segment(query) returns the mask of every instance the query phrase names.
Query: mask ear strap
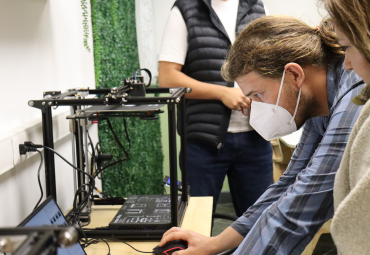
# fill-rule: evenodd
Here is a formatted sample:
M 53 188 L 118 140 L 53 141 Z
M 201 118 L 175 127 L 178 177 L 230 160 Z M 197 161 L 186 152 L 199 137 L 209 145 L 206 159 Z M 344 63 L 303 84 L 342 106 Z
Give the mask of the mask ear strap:
M 291 125 L 293 124 L 295 117 L 297 113 L 297 110 L 299 105 L 301 94 L 301 88 L 300 88 L 298 97 L 296 106 L 294 114 L 291 121 L 288 123 Z
M 274 111 L 275 112 L 277 111 L 278 107 L 278 105 L 280 98 L 283 85 L 285 76 L 285 68 L 284 71 L 281 82 L 278 96 L 276 104 Z

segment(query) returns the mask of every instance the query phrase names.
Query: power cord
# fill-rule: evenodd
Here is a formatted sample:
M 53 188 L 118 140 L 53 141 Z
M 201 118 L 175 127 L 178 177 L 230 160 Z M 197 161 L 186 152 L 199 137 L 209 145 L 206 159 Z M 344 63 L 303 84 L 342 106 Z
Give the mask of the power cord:
M 106 119 L 108 126 L 110 130 L 113 135 L 116 142 L 123 151 L 126 157 L 126 161 L 127 160 L 129 159 L 129 155 L 128 153 L 121 142 L 118 137 L 114 131 L 110 121 L 109 119 Z M 127 132 L 126 134 L 128 135 Z
M 119 239 L 111 238 L 107 238 L 107 240 L 111 240 L 121 242 L 125 244 L 134 250 L 141 253 L 152 253 L 150 254 L 154 253 L 152 251 L 150 252 L 141 251 L 135 248 L 126 242 L 123 241 Z
M 94 177 L 98 176 L 101 173 L 106 169 L 112 166 L 125 161 L 130 160 L 128 152 L 130 152 L 131 148 L 131 141 L 128 132 L 126 119 L 124 117 L 123 119 L 124 129 L 126 137 L 128 144 L 128 149 L 126 150 L 122 143 L 119 139 L 113 128 L 113 127 L 109 119 L 106 119 L 108 127 L 110 130 L 114 138 L 114 139 L 120 148 L 121 148 L 125 155 L 125 158 L 123 158 L 119 159 L 100 168 L 95 172 Z M 100 150 L 102 151 L 101 147 L 100 142 L 98 142 L 95 147 L 96 150 L 98 145 L 100 146 Z
M 103 239 L 92 239 L 89 241 L 81 225 L 79 217 L 82 213 L 83 208 L 84 209 L 88 202 L 89 197 L 93 200 L 93 191 L 95 187 L 95 178 L 89 174 L 83 171 L 76 167 L 57 152 L 53 149 L 49 147 L 41 145 L 36 145 L 31 142 L 25 142 L 19 145 L 19 150 L 21 155 L 25 154 L 28 152 L 38 152 L 40 156 L 40 163 L 38 171 L 38 181 L 41 192 L 41 196 L 39 200 L 34 209 L 35 210 L 37 208 L 43 197 L 43 191 L 40 179 L 40 171 L 42 167 L 43 163 L 43 158 L 42 153 L 37 148 L 43 148 L 51 151 L 57 155 L 69 165 L 75 169 L 79 172 L 84 174 L 90 178 L 90 184 L 85 184 L 79 187 L 75 194 L 73 205 L 73 217 L 71 221 L 73 225 L 78 225 L 80 229 L 84 236 L 85 240 L 81 241 L 85 243 L 85 248 L 90 245 L 96 243 L 100 240 L 106 243 L 108 248 L 108 255 L 110 255 L 110 247 L 107 241 Z M 129 244 L 119 239 L 110 238 L 106 240 L 118 241 L 123 243 L 127 245 L 134 250 L 141 253 L 153 253 L 138 250 Z M 128 157 L 128 154 L 114 132 L 112 127 L 111 131 L 115 137 L 116 141 L 124 151 L 127 157 Z M 79 195 L 85 193 L 86 195 L 79 205 L 77 205 L 77 199 Z M 129 142 L 129 151 L 131 146 L 127 130 L 126 123 L 124 119 L 125 131 L 126 135 Z M 91 146 L 93 147 L 93 145 L 90 137 L 89 136 Z M 88 187 L 88 192 L 83 188 Z M 111 125 L 108 119 L 108 121 L 108 125 L 112 126 Z M 103 170 L 109 166 L 108 164 Z M 126 160 L 129 158 L 124 159 Z
M 108 254 L 106 255 L 111 255 L 110 251 L 110 247 L 107 241 L 103 239 L 90 239 L 90 241 L 86 241 L 84 244 L 84 249 L 93 244 L 97 244 L 100 240 L 101 241 L 105 242 L 108 248 Z
M 89 194 L 85 189 L 84 191 L 84 187 L 86 187 L 91 188 L 87 185 L 89 184 L 85 184 L 81 186 L 80 186 L 76 192 L 75 195 L 73 203 L 73 216 L 71 222 L 74 225 L 78 223 L 79 227 L 80 225 L 80 217 L 82 214 L 83 209 L 85 208 L 88 203 L 89 198 Z M 84 192 L 86 196 L 84 198 L 80 203 L 81 204 L 77 204 L 77 199 L 80 194 L 82 195 Z
M 128 132 L 126 119 L 123 118 L 124 129 L 126 137 L 128 144 L 128 149 L 127 151 L 114 131 L 109 119 L 106 119 L 109 128 L 113 135 L 116 142 L 123 151 L 126 157 L 118 160 L 109 164 L 98 169 L 93 176 L 83 171 L 76 167 L 67 160 L 57 152 L 53 149 L 47 146 L 40 145 L 36 145 L 28 141 L 23 144 L 19 144 L 19 150 L 21 155 L 25 154 L 28 152 L 38 152 L 40 156 L 40 163 L 38 171 L 38 181 L 41 193 L 41 196 L 39 200 L 33 210 L 35 210 L 39 205 L 43 197 L 43 191 L 40 179 L 40 173 L 43 163 L 43 158 L 42 154 L 37 148 L 43 148 L 51 151 L 58 156 L 74 169 L 83 174 L 89 177 L 91 183 L 83 185 L 76 191 L 73 203 L 73 213 L 71 217 L 68 221 L 73 225 L 78 225 L 86 240 L 88 240 L 82 228 L 80 218 L 83 214 L 82 212 L 88 203 L 89 199 L 93 200 L 93 191 L 95 188 L 95 178 L 102 172 L 109 167 L 121 162 L 129 160 L 129 155 L 128 153 L 131 149 L 131 141 Z M 93 173 L 94 168 L 96 156 L 95 152 L 98 146 L 102 147 L 99 142 L 96 144 L 95 149 L 91 138 L 89 134 L 88 135 L 89 142 L 92 150 L 91 157 L 91 166 L 90 173 Z M 78 196 L 84 194 L 85 194 L 84 199 L 77 205 L 77 200 Z M 88 188 L 88 191 L 84 190 L 85 187 Z M 150 71 L 148 69 L 149 73 L 150 76 Z M 139 69 L 137 72 L 141 70 Z
M 135 82 L 136 80 L 136 79 L 138 72 L 143 71 L 144 71 L 148 74 L 149 78 L 149 80 L 148 84 L 144 85 L 147 87 L 149 87 L 151 85 L 152 77 L 150 70 L 149 70 L 146 68 L 141 68 L 143 69 L 139 69 L 134 73 L 134 77 L 133 75 Z
M 89 174 L 83 171 L 76 167 L 66 159 L 53 149 L 47 146 L 41 145 L 36 145 L 31 142 L 27 141 L 28 142 L 24 142 L 24 144 L 20 144 L 19 146 L 20 154 L 22 155 L 26 153 L 26 152 L 35 151 L 39 151 L 36 149 L 41 148 L 43 148 L 51 151 L 58 156 L 63 160 L 69 165 L 76 170 L 83 174 L 87 175 L 92 183 L 92 184 L 96 184 L 95 183 L 94 177 Z M 93 187 L 96 185 L 92 185 Z
M 40 179 L 40 171 L 42 167 L 43 163 L 43 158 L 42 154 L 39 150 L 35 150 L 39 153 L 40 157 L 40 164 L 38 170 L 38 182 L 41 193 L 40 199 L 38 201 L 36 205 L 33 210 L 34 211 L 39 205 L 43 197 L 43 190 Z
M 73 204 L 73 210 L 74 214 L 72 220 L 72 224 L 74 225 L 78 224 L 79 225 L 82 232 L 83 232 L 80 222 L 79 217 L 82 213 L 82 211 L 86 206 L 88 202 L 89 198 L 93 199 L 93 192 L 95 185 L 95 181 L 94 177 L 76 167 L 57 152 L 53 149 L 49 147 L 41 145 L 36 145 L 31 142 L 24 142 L 24 144 L 20 144 L 19 146 L 19 150 L 21 155 L 25 154 L 28 152 L 32 151 L 36 152 L 38 148 L 43 148 L 51 151 L 61 158 L 63 160 L 69 165 L 75 169 L 79 172 L 89 177 L 90 178 L 90 182 L 91 183 L 82 185 L 76 192 Z M 86 195 L 79 205 L 77 205 L 77 197 L 84 192 Z M 84 190 L 85 187 L 87 187 L 88 191 Z M 39 167 L 40 171 L 41 167 Z
M 91 159 L 90 170 L 90 174 L 92 174 L 94 172 L 95 158 L 96 157 L 95 154 L 94 144 L 93 143 L 89 133 L 87 129 L 88 140 L 89 138 L 89 143 L 91 147 L 92 152 L 91 153 Z
M 128 152 L 130 152 L 131 148 L 131 141 L 128 133 L 127 124 L 126 118 L 123 118 L 124 129 L 126 136 L 126 138 L 128 142 L 129 148 L 128 147 Z
M 63 160 L 69 165 L 76 170 L 81 173 L 84 174 L 90 178 L 90 185 L 92 188 L 89 189 L 89 193 L 91 193 L 92 195 L 93 189 L 94 186 L 95 188 L 95 181 L 94 177 L 90 175 L 90 174 L 83 171 L 76 167 L 62 156 L 57 152 L 53 149 L 49 147 L 41 145 L 36 145 L 46 149 L 47 149 L 51 151 L 61 158 Z
M 92 238 L 88 241 L 85 241 L 84 248 L 85 248 L 92 244 L 96 244 L 99 242 L 97 241 L 102 241 L 106 243 L 108 247 L 109 252 L 108 255 L 110 254 L 110 248 L 108 242 L 106 240 L 116 241 L 121 242 L 125 244 L 134 250 L 141 253 L 148 253 L 153 254 L 152 250 L 151 252 L 141 251 L 135 248 L 131 245 L 126 242 L 123 241 L 119 239 L 110 238 L 102 239 L 96 238 Z

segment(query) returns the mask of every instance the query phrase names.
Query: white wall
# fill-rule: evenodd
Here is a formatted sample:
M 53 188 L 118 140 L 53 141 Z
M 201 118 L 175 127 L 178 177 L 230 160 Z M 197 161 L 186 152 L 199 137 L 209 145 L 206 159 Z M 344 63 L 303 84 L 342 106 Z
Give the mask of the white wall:
M 155 22 L 153 6 L 152 0 L 135 0 L 136 29 L 137 35 L 138 52 L 139 54 L 140 68 L 146 68 L 150 70 L 152 75 L 151 85 L 157 85 L 158 67 L 157 55 L 156 38 L 156 33 L 154 25 Z M 150 81 L 148 75 L 144 75 L 144 80 L 146 83 Z
M 271 15 L 279 14 L 290 15 L 301 19 L 311 26 L 315 26 L 320 23 L 323 18 L 328 14 L 324 9 L 317 7 L 318 0 L 263 0 L 264 3 L 268 10 Z
M 0 98 L 0 199 L 1 203 L 0 218 L 0 227 L 17 225 L 21 221 L 31 212 L 40 195 L 37 180 L 37 170 L 39 162 L 39 155 L 31 152 L 25 161 L 19 163 L 14 158 L 17 154 L 17 139 L 31 139 L 35 143 L 42 143 L 42 135 L 40 131 L 41 111 L 27 105 L 28 100 L 35 99 L 42 99 L 42 91 L 57 90 L 63 91 L 68 88 L 81 87 L 95 87 L 94 74 L 93 53 L 86 50 L 83 46 L 82 10 L 80 1 L 76 0 L 0 0 L 0 85 L 1 89 Z M 55 157 L 57 173 L 57 192 L 58 202 L 62 210 L 66 209 L 73 203 L 72 170 L 63 162 L 59 158 Z M 56 115 L 54 133 L 55 149 L 69 160 L 71 160 L 71 145 L 69 137 L 68 122 L 65 118 L 68 106 L 52 112 Z M 96 126 L 92 126 L 91 133 L 96 142 Z M 90 22 L 90 36 L 89 45 L 92 50 L 91 27 Z M 44 186 L 44 169 L 42 169 L 42 181 Z
M 155 25 L 156 38 L 157 54 L 159 54 L 160 47 L 162 39 L 163 32 L 167 21 L 168 16 L 173 5 L 175 1 L 176 0 L 152 0 L 154 12 L 154 16 L 155 22 L 154 27 Z

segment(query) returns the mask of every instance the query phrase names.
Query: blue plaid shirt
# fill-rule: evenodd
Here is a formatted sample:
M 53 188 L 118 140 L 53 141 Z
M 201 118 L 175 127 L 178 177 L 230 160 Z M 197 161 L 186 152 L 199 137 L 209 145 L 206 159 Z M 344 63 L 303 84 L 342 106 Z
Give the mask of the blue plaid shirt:
M 353 71 L 345 71 L 342 60 L 328 66 L 327 83 L 328 100 L 330 112 L 328 116 L 311 118 L 305 122 L 301 138 L 293 154 L 286 171 L 279 181 L 270 186 L 254 205 L 249 208 L 238 220 L 230 226 L 245 237 L 239 248 L 235 251 L 235 255 L 247 254 L 270 255 L 283 254 L 301 254 L 305 248 L 323 224 L 333 216 L 333 188 L 335 176 L 340 164 L 350 133 L 362 107 L 352 104 L 351 99 L 359 94 L 365 85 Z

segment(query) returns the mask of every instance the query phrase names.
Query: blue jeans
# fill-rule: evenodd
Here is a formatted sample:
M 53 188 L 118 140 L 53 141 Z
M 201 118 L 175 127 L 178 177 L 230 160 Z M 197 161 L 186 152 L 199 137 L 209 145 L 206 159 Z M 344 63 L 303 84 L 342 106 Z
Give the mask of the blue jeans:
M 220 150 L 215 147 L 191 141 L 187 142 L 187 160 L 188 180 L 190 187 L 190 192 L 191 196 L 213 196 L 214 200 L 213 213 L 216 207 L 226 174 L 228 177 L 229 185 L 233 203 L 237 216 L 241 216 L 263 193 L 273 180 L 272 149 L 271 143 L 265 140 L 255 131 L 239 133 L 228 133 L 224 145 Z

